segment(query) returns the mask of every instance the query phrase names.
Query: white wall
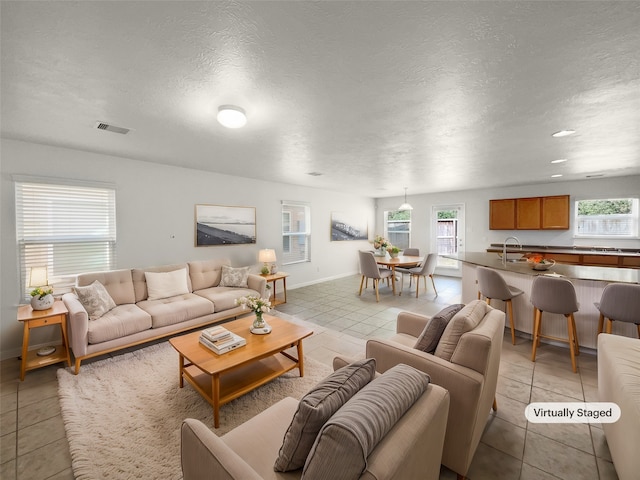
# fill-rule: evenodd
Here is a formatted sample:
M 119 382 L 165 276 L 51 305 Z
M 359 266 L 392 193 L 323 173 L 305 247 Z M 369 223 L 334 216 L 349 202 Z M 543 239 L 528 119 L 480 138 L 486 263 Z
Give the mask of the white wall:
M 310 202 L 312 227 L 311 262 L 280 267 L 291 274 L 286 283 L 289 288 L 358 273 L 357 249 L 371 247 L 366 241 L 350 242 L 330 242 L 330 213 L 336 211 L 365 216 L 370 226 L 374 224 L 374 203 L 372 199 L 339 192 L 300 187 L 268 181 L 260 181 L 168 166 L 111 156 L 3 139 L 0 152 L 1 235 L 0 254 L 1 264 L 0 355 L 2 359 L 18 355 L 22 340 L 22 326 L 16 319 L 17 304 L 23 303 L 20 297 L 15 228 L 14 175 L 31 175 L 112 183 L 116 186 L 117 218 L 117 268 L 140 267 L 212 258 L 230 258 L 233 266 L 253 265 L 258 272 L 257 253 L 260 248 L 275 248 L 279 259 L 282 247 L 281 230 L 281 199 Z M 194 247 L 194 204 L 212 204 L 256 207 L 257 244 L 248 246 Z M 52 329 L 38 329 L 33 332 L 32 346 L 52 341 L 58 336 Z M 212 153 L 212 161 L 225 161 L 216 158 Z M 265 167 L 265 177 L 270 173 Z
M 492 243 L 502 243 L 507 236 L 514 235 L 524 244 L 574 246 L 593 245 L 640 249 L 640 239 L 625 240 L 579 239 L 573 237 L 573 230 L 554 231 L 516 230 L 489 230 L 489 199 L 558 195 L 570 194 L 571 198 L 571 224 L 573 228 L 574 200 L 587 198 L 636 196 L 640 195 L 640 176 L 632 176 L 567 182 L 555 182 L 546 184 L 509 187 L 498 189 L 483 189 L 407 196 L 408 202 L 413 206 L 412 217 L 412 246 L 420 248 L 421 252 L 431 251 L 431 209 L 435 205 L 465 204 L 465 251 L 484 251 Z M 382 234 L 384 227 L 384 211 L 396 209 L 403 201 L 403 197 L 377 199 L 376 212 L 376 233 Z

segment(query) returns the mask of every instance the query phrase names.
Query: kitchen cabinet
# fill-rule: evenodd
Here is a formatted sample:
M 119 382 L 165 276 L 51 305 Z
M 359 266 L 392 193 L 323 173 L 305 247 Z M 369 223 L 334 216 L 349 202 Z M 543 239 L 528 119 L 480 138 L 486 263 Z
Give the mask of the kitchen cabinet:
M 532 198 L 520 198 L 516 199 L 516 229 L 525 230 L 536 230 L 541 228 L 541 197 L 534 197 Z
M 570 226 L 570 198 L 568 194 L 558 196 L 534 197 L 511 199 L 502 199 L 490 200 L 490 213 L 489 226 L 491 230 L 568 230 Z
M 516 213 L 516 203 L 515 199 L 503 199 L 501 200 L 490 200 L 490 229 L 495 230 L 506 230 L 515 229 Z

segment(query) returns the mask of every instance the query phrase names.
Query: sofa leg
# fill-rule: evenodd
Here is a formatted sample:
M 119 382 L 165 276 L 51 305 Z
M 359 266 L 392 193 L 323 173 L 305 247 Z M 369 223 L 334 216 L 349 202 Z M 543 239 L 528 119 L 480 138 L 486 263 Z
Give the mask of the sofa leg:
M 494 397 L 492 408 L 493 408 L 494 412 L 498 412 L 496 411 L 498 410 L 496 397 Z
M 76 358 L 75 361 L 75 369 L 74 374 L 77 375 L 79 374 L 80 367 L 81 361 L 80 359 Z

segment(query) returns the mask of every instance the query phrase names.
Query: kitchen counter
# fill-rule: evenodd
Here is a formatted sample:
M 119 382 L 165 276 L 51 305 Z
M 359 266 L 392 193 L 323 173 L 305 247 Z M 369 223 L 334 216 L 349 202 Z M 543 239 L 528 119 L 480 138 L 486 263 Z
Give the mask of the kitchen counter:
M 444 255 L 444 257 L 462 262 L 462 303 L 467 303 L 478 298 L 478 292 L 476 268 L 481 265 L 498 271 L 508 284 L 523 290 L 524 294 L 513 299 L 514 318 L 516 330 L 531 335 L 533 328 L 533 307 L 530 301 L 531 286 L 536 276 L 545 274 L 560 275 L 569 279 L 573 283 L 579 304 L 579 311 L 575 313 L 576 325 L 580 346 L 593 349 L 597 349 L 597 328 L 599 312 L 593 304 L 600 301 L 604 287 L 613 282 L 640 284 L 640 269 L 558 264 L 547 271 L 536 271 L 525 261 L 508 262 L 504 265 L 496 253 L 480 252 L 467 252 L 458 256 Z M 565 317 L 561 315 L 546 313 L 549 317 L 545 322 L 545 329 L 547 334 L 562 338 L 567 337 Z M 613 334 L 637 338 L 637 330 L 634 324 L 623 322 L 613 322 Z M 504 302 L 492 299 L 491 305 L 504 311 Z M 516 258 L 520 255 L 510 255 L 509 258 Z M 521 250 L 514 250 L 518 254 L 522 254 Z M 560 346 L 566 347 L 566 345 L 555 342 Z M 569 372 L 571 367 L 567 359 Z M 523 342 L 521 337 L 517 342 Z
M 640 248 L 619 248 L 609 247 L 587 246 L 561 246 L 539 245 L 523 245 L 522 250 L 515 248 L 513 244 L 509 244 L 506 249 L 511 252 L 539 252 L 575 254 L 582 254 L 586 253 L 591 254 L 625 256 L 640 256 Z M 497 244 L 493 243 L 487 250 L 493 252 L 502 252 L 503 244 Z
M 609 247 L 585 247 L 553 246 L 525 245 L 520 249 L 511 244 L 507 246 L 507 253 L 522 255 L 534 253 L 563 264 L 586 265 L 620 268 L 640 268 L 640 254 L 638 249 L 620 249 Z M 502 244 L 491 244 L 487 252 L 501 255 L 503 250 Z

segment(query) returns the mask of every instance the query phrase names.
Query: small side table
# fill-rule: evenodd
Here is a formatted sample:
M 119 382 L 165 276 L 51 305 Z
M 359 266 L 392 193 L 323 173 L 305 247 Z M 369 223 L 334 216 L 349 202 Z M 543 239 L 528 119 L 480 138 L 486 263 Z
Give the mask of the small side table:
M 261 275 L 266 279 L 267 283 L 273 283 L 273 292 L 270 299 L 272 306 L 274 306 L 285 303 L 287 302 L 286 293 L 286 278 L 290 274 L 283 272 L 278 272 L 273 274 Z M 276 283 L 278 280 L 282 280 L 283 288 L 283 298 L 278 298 L 276 292 Z
M 22 305 L 18 307 L 17 320 L 25 323 L 24 324 L 20 380 L 23 381 L 27 371 L 53 364 L 65 361 L 71 367 L 67 333 L 67 316 L 68 312 L 64 304 L 61 300 L 56 300 L 52 308 L 45 310 L 33 310 L 30 305 Z M 38 356 L 36 350 L 29 351 L 29 342 L 30 330 L 36 328 L 51 325 L 59 325 L 61 330 L 62 340 L 62 344 L 55 346 L 56 350 L 49 355 L 43 356 Z

